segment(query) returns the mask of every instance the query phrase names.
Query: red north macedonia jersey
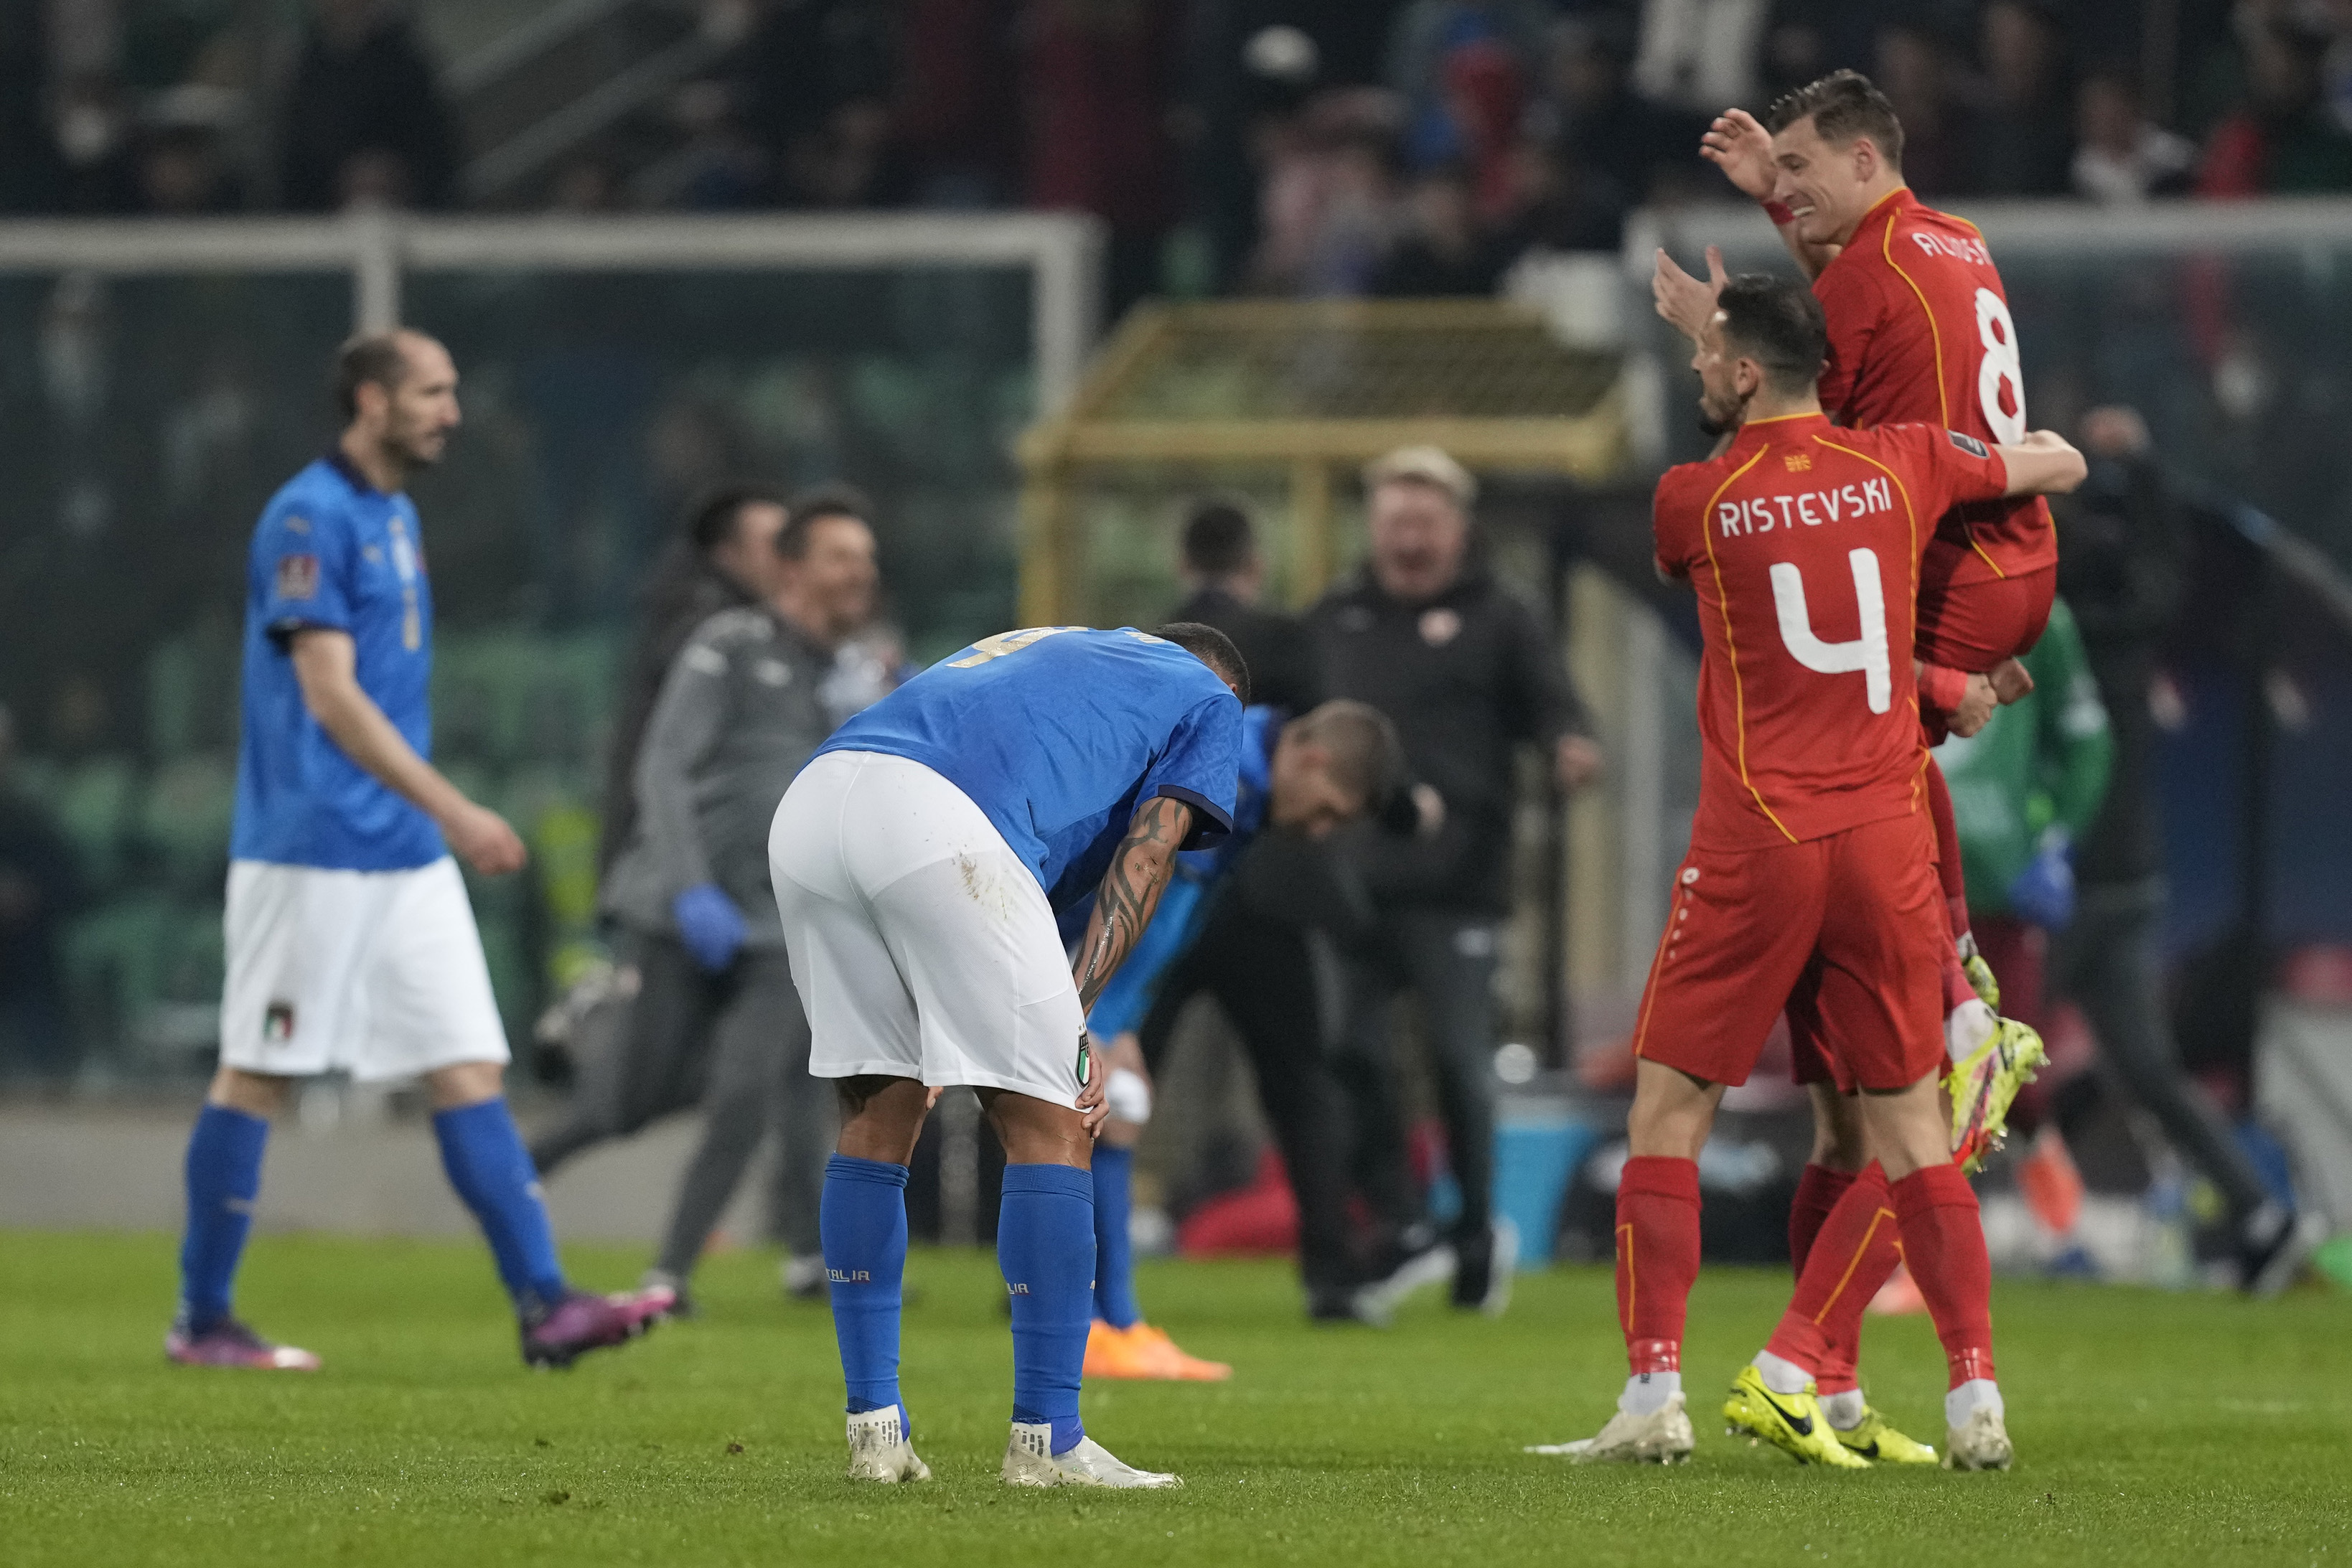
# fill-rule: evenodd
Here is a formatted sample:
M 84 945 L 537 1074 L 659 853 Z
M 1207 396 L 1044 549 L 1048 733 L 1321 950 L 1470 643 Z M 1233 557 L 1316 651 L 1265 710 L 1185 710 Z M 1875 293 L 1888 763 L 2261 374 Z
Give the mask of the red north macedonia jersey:
M 1905 187 L 1870 209 L 1848 244 L 1813 283 L 1827 320 L 1830 356 L 1818 387 L 1822 408 L 1853 428 L 1916 422 L 1959 432 L 1989 444 L 2018 444 L 2027 431 L 2018 340 L 1999 274 L 1975 225 L 1924 205 Z M 2037 495 L 1965 507 L 1937 521 L 1945 539 L 1967 553 L 1952 570 L 1952 584 L 2023 575 L 2056 565 L 2057 541 L 2047 504 Z
M 1938 517 L 1953 507 L 2000 497 L 2008 483 L 2004 461 L 1972 435 L 1914 423 L 1849 431 L 1812 413 L 1748 423 L 1721 457 L 1669 469 L 1654 494 L 1654 532 L 1660 570 L 1693 581 L 1704 640 L 1697 703 L 1703 748 L 1700 800 L 1691 841 L 1696 849 L 1737 850 L 1809 841 L 1911 811 L 1926 755 L 1911 666 L 1919 567 Z

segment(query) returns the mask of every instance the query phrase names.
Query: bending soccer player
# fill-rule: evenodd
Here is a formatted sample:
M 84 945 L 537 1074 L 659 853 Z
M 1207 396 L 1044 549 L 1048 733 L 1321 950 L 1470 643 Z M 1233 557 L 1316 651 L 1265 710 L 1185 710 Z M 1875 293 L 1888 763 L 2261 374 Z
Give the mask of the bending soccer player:
M 1251 907 L 1249 878 L 1234 862 L 1263 829 L 1313 841 L 1373 809 L 1412 832 L 1419 814 L 1403 785 L 1404 759 L 1392 725 L 1368 704 L 1336 699 L 1286 723 L 1269 706 L 1246 709 L 1234 831 L 1221 846 L 1180 856 L 1154 923 L 1088 1014 L 1089 1033 L 1108 1041 L 1107 1120 L 1093 1157 L 1097 1246 L 1095 1311 L 1084 1367 L 1088 1377 L 1216 1381 L 1231 1376 L 1231 1366 L 1186 1355 L 1161 1329 L 1145 1321 L 1135 1290 L 1129 1228 L 1133 1152 L 1152 1111 L 1151 1057 L 1168 1033 L 1160 1024 L 1193 994 L 1215 995 L 1251 1058 L 1265 1116 L 1283 1155 L 1300 1212 L 1300 1268 L 1311 1301 L 1356 1285 L 1348 1259 L 1345 1155 L 1336 1135 L 1342 1118 L 1339 1092 L 1316 1049 L 1320 1029 L 1303 930 Z M 1291 964 L 1248 965 L 1232 942 L 1216 939 L 1244 922 L 1252 948 Z M 1312 872 L 1291 859 L 1290 873 Z
M 1975 226 L 1920 204 L 1902 181 L 1903 130 L 1890 102 L 1861 74 L 1842 69 L 1776 100 L 1762 123 L 1742 110 L 1727 110 L 1704 136 L 1701 152 L 1762 206 L 1821 299 L 1830 346 L 1819 390 L 1822 406 L 1845 426 L 1926 422 L 1990 443 L 2020 443 L 2027 429 L 2019 342 L 2000 278 Z M 2046 503 L 2032 495 L 1956 507 L 1937 519 L 1919 574 L 1915 670 L 1931 746 L 1952 726 L 1964 734 L 1981 724 L 1994 699 L 2013 699 L 2031 681 L 2017 661 L 2039 641 L 2054 593 L 2058 546 Z M 1964 1169 L 1973 1171 L 2004 1134 L 2007 1107 L 2046 1056 L 2039 1035 L 2021 1022 L 1997 1017 L 1998 988 L 1974 948 L 1948 787 L 1932 761 L 1924 774 L 1954 953 L 1944 975 L 1952 1137 Z M 1722 277 L 1720 256 L 1710 252 L 1708 281 L 1692 278 L 1661 253 L 1653 284 L 1660 313 L 1696 340 Z M 1794 1032 L 1796 1074 L 1822 1100 L 1831 1076 L 1822 1047 L 1799 1029 Z M 1843 1172 L 1819 1160 L 1797 1205 L 1801 1218 L 1824 1214 Z
M 1247 674 L 1230 641 L 1210 627 L 1176 622 L 1157 633 L 1052 626 L 999 634 L 921 674 L 837 730 L 794 782 L 778 808 L 770 842 L 772 878 L 792 969 L 813 1030 L 812 1072 L 836 1081 L 845 1122 L 824 1186 L 820 1228 L 846 1387 L 852 1479 L 923 1480 L 898 1380 L 908 1165 L 930 1103 L 940 1086 L 973 1086 L 1007 1154 L 997 1248 L 1011 1301 L 1014 1369 L 1012 1431 L 1001 1474 L 1011 1484 L 1167 1487 L 1177 1478 L 1127 1467 L 1086 1436 L 1078 1406 L 1097 1260 L 1090 1155 L 1104 1110 L 1106 1063 L 1091 1048 L 1085 1015 L 1150 925 L 1180 851 L 1214 843 L 1232 829 Z M 1072 972 L 1054 914 L 1092 891 L 1097 899 Z
M 469 902 L 452 852 L 484 876 L 520 871 L 526 850 L 506 821 L 467 799 L 428 762 L 432 604 L 417 510 L 403 490 L 411 473 L 437 462 L 458 419 L 456 371 L 444 347 L 419 333 L 399 331 L 361 336 L 340 350 L 333 382 L 347 425 L 336 444 L 271 497 L 250 543 L 244 647 L 240 760 L 227 892 L 220 1064 L 188 1145 L 181 1306 L 165 1344 L 172 1360 L 198 1364 L 313 1370 L 317 1355 L 265 1341 L 231 1314 L 231 1288 L 250 1224 L 269 1125 L 294 1080 L 341 1066 L 361 1081 L 424 1077 L 447 1177 L 480 1224 L 520 1319 L 525 1362 L 556 1366 L 641 1333 L 672 1301 L 667 1291 L 604 1297 L 571 1289 L 560 1266 L 537 1177 L 502 1094 L 509 1051 Z
M 1580 1460 L 1680 1460 L 1694 1448 L 1679 1373 L 1685 1304 L 1700 1258 L 1698 1156 L 1726 1085 L 1744 1082 L 1783 1006 L 1810 1015 L 1891 1186 L 1891 1212 L 1950 1364 L 1948 1465 L 2005 1468 L 2011 1454 L 1991 1356 L 1990 1270 L 1972 1192 L 1952 1159 L 1937 1089 L 1943 1060 L 1940 971 L 1948 942 L 1919 776 L 1927 762 L 1915 688 L 1893 663 L 1911 643 L 1916 576 L 1937 517 L 1954 505 L 2073 487 L 2084 473 L 2080 455 L 2045 432 L 1998 448 L 1930 424 L 1842 431 L 1828 423 L 1814 391 L 1827 341 L 1818 301 L 1799 285 L 1754 276 L 1726 281 L 1695 360 L 1709 428 L 1735 433 L 1719 456 L 1668 472 L 1654 499 L 1658 570 L 1696 587 L 1704 641 L 1698 706 L 1702 743 L 1701 802 L 1635 1031 L 1637 1082 L 1616 1218 L 1618 1296 L 1632 1371 L 1617 1411 L 1597 1437 L 1559 1449 Z M 1726 1419 L 1802 1459 L 1844 1469 L 1868 1466 L 1829 1430 L 1811 1385 L 1822 1350 L 1810 1270 L 1772 1344 L 1735 1382 Z

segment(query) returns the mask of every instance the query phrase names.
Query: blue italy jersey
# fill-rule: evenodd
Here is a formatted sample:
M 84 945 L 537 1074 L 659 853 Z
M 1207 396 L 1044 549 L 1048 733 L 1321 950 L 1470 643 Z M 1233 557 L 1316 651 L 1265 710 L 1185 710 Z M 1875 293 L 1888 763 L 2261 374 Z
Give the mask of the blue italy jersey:
M 405 496 L 380 494 L 338 451 L 308 465 L 271 498 L 249 549 L 242 682 L 242 730 L 232 852 L 235 859 L 341 870 L 383 871 L 423 867 L 446 852 L 432 820 L 365 772 L 331 740 L 305 707 L 289 649 L 292 633 L 312 628 L 342 631 L 354 639 L 358 684 L 420 755 L 430 757 L 429 685 L 432 611 L 416 509 Z
M 1222 844 L 1181 855 L 1150 925 L 1100 993 L 1087 1022 L 1091 1034 L 1101 1040 L 1140 1030 L 1167 971 L 1189 950 L 1211 911 L 1211 892 L 1264 824 L 1269 800 L 1272 754 L 1281 730 L 1281 714 L 1268 706 L 1254 706 L 1246 710 L 1238 789 L 1232 831 Z M 1085 928 L 1081 919 L 1075 932 L 1066 930 L 1066 940 L 1076 941 Z
M 1140 631 L 1054 627 L 1011 632 L 983 641 L 921 674 L 848 721 L 818 751 L 873 751 L 919 761 L 950 780 L 980 807 L 1036 876 L 1056 909 L 1081 898 L 1099 882 L 1141 802 L 1166 795 L 1193 809 L 1188 850 L 1217 841 L 1231 830 L 1243 726 L 1241 705 L 1220 677 L 1186 650 Z

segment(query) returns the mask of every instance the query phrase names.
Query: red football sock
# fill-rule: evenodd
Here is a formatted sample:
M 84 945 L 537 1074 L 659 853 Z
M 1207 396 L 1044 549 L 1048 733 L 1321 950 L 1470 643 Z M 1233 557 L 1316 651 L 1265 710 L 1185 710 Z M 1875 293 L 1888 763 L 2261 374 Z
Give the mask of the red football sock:
M 1789 1240 L 1793 1271 L 1801 1278 L 1811 1249 L 1831 1212 L 1856 1178 L 1853 1175 L 1810 1162 L 1802 1170 L 1793 1199 L 1789 1222 Z
M 1925 770 L 1927 803 L 1936 837 L 1938 875 L 1955 942 L 1969 935 L 1970 927 L 1966 898 L 1966 887 L 1954 809 L 1948 787 L 1939 766 L 1931 756 Z
M 1772 1353 L 1814 1371 L 1818 1390 L 1825 1396 L 1854 1389 L 1863 1312 L 1901 1258 L 1897 1224 L 1882 1168 L 1874 1161 L 1849 1186 L 1822 1228 L 1790 1306 L 1768 1347 Z
M 1948 1164 L 1921 1168 L 1891 1186 L 1901 1231 L 1905 1258 L 1927 1303 L 1948 1357 L 1950 1387 L 1971 1379 L 1994 1379 L 1990 1299 L 1990 1271 L 1976 1197 L 1957 1166 Z
M 1942 977 L 1944 1015 L 1948 1018 L 1956 1009 L 1979 998 L 1962 965 L 1957 949 L 1948 947 L 1945 953 Z
M 1634 1375 L 1677 1371 L 1689 1291 L 1699 1270 L 1701 1246 L 1699 1179 L 1695 1160 L 1638 1155 L 1625 1162 L 1616 1203 L 1616 1283 L 1621 1322 L 1627 1341 L 1630 1370 Z

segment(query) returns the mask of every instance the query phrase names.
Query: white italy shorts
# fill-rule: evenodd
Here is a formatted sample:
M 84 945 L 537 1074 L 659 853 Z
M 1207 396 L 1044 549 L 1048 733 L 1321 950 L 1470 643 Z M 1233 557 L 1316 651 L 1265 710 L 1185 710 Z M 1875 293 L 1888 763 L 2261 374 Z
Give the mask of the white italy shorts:
M 1007 1090 L 1065 1106 L 1076 1106 L 1085 1019 L 1051 907 L 1035 877 L 976 804 L 942 776 L 915 761 L 868 752 L 833 752 L 817 757 L 792 784 L 774 818 L 770 842 L 772 873 L 793 976 L 813 1027 L 812 1074 L 821 1078 L 878 1075 Z
M 225 923 L 226 973 L 221 1019 L 221 1064 L 260 1074 L 303 1076 L 341 1067 L 361 1081 L 401 1080 L 466 1061 L 508 1062 L 509 1051 L 463 880 L 454 861 L 446 856 L 420 869 L 357 873 L 237 860 L 229 866 Z

